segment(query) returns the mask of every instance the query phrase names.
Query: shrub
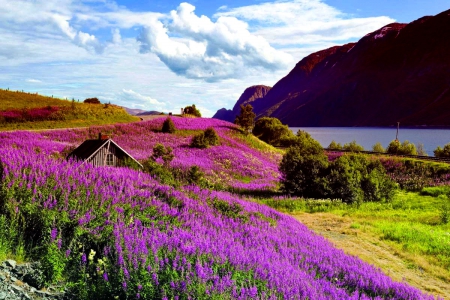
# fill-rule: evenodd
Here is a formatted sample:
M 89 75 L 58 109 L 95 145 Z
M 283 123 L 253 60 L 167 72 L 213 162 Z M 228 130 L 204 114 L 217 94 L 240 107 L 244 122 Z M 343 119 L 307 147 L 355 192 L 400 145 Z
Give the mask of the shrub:
M 91 104 L 99 104 L 101 103 L 98 98 L 94 97 L 95 98 L 88 98 L 83 101 L 84 103 Z
M 283 157 L 279 167 L 280 171 L 282 174 L 281 187 L 284 192 L 295 195 L 306 197 L 320 197 L 322 194 L 323 183 L 321 179 L 323 174 L 328 166 L 328 160 L 320 144 L 307 133 L 302 131 L 298 131 L 295 143 L 286 153 Z
M 151 157 L 150 157 L 155 163 L 159 157 L 160 158 L 161 158 L 166 166 L 168 166 L 172 160 L 173 160 L 174 156 L 172 152 L 173 151 L 171 147 L 170 146 L 164 147 L 164 145 L 157 143 L 153 148 L 153 153 Z
M 428 156 L 427 152 L 425 151 L 424 144 L 422 143 L 418 143 L 417 146 L 417 155 L 422 156 Z
M 342 150 L 343 148 L 341 144 L 340 143 L 336 143 L 333 139 L 332 142 L 329 144 L 328 149 L 331 150 Z
M 176 132 L 176 128 L 173 122 L 169 116 L 163 123 L 162 128 L 162 132 L 165 133 L 174 133 Z
M 294 136 L 294 135 L 287 125 L 283 125 L 279 119 L 275 118 L 268 117 L 264 117 L 257 120 L 254 127 L 252 132 L 255 136 L 269 144 L 276 146 L 281 146 L 281 142 L 283 138 L 290 138 Z
M 218 145 L 219 143 L 219 137 L 214 129 L 215 128 L 209 127 L 211 128 L 207 128 L 204 132 L 204 139 L 207 144 L 211 146 Z
M 218 145 L 219 143 L 219 138 L 216 132 L 213 128 L 209 128 L 205 130 L 205 131 L 194 136 L 191 141 L 190 146 L 194 148 L 200 148 L 202 149 L 207 148 L 210 146 Z
M 203 179 L 204 174 L 200 169 L 198 166 L 194 165 L 195 166 L 191 166 L 188 172 L 187 179 L 188 183 L 200 185 Z
M 186 115 L 187 114 L 193 115 L 197 117 L 201 117 L 201 115 L 200 111 L 196 108 L 195 104 L 192 104 L 192 106 L 188 106 L 183 109 L 183 111 Z
M 396 188 L 396 184 L 387 176 L 386 171 L 379 160 L 369 160 L 366 156 L 360 155 L 343 155 L 330 164 L 329 171 L 326 182 L 328 183 L 329 193 L 331 198 L 339 198 L 348 203 L 361 203 L 365 201 L 389 201 L 393 198 L 393 193 Z
M 386 150 L 386 152 L 391 154 L 406 155 L 417 155 L 417 151 L 415 145 L 406 140 L 402 143 L 401 144 L 398 140 L 394 140 L 392 141 L 391 141 Z
M 450 157 L 450 143 L 448 143 L 443 147 L 445 148 L 441 148 L 439 145 L 434 151 L 434 155 L 437 157 Z
M 236 118 L 234 123 L 240 126 L 244 131 L 246 133 L 250 132 L 252 129 L 256 115 L 253 111 L 252 112 L 253 108 L 249 103 L 245 106 L 241 105 L 240 108 L 240 113 Z
M 344 144 L 342 148 L 344 149 L 342 150 L 347 150 L 353 152 L 359 152 L 364 151 L 364 149 L 361 145 L 357 144 L 355 140 L 352 141 L 352 142 Z
M 205 136 L 203 132 L 194 136 L 191 141 L 190 146 L 190 147 L 203 149 L 208 147 L 208 145 L 205 139 Z
M 372 146 L 372 151 L 374 152 L 385 153 L 386 151 L 380 142 L 378 142 Z

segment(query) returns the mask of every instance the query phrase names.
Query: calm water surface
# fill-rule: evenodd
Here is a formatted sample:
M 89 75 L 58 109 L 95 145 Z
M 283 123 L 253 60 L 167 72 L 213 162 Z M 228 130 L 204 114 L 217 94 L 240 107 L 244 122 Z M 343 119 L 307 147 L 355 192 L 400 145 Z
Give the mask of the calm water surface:
M 341 144 L 348 143 L 354 140 L 361 145 L 367 150 L 371 150 L 373 145 L 378 142 L 379 142 L 386 148 L 391 141 L 395 139 L 396 135 L 396 128 L 370 128 L 336 127 L 291 127 L 295 134 L 300 129 L 306 131 L 324 147 L 326 147 L 331 143 L 332 139 Z M 426 152 L 431 156 L 433 155 L 433 151 L 438 146 L 442 147 L 446 144 L 450 142 L 450 129 L 404 129 L 400 128 L 398 138 L 401 142 L 407 140 L 417 145 L 417 144 L 422 143 Z

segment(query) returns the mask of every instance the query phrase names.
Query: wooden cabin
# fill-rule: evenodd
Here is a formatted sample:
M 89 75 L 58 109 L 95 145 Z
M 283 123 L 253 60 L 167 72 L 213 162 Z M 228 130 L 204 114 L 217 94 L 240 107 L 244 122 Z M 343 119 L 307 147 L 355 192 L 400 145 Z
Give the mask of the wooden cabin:
M 69 154 L 67 158 L 71 158 L 72 157 L 79 160 L 83 160 L 85 162 L 90 163 L 96 166 L 124 166 L 124 162 L 127 157 L 137 163 L 140 168 L 143 168 L 141 164 L 117 144 L 111 139 L 107 136 L 103 135 L 100 132 L 98 139 L 93 139 L 85 141 L 73 151 Z

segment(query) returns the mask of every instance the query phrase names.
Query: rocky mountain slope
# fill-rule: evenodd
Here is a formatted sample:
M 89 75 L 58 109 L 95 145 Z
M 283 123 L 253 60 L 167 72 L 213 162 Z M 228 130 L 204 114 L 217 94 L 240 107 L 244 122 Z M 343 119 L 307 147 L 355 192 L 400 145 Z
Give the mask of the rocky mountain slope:
M 355 43 L 332 47 L 312 54 L 303 59 L 262 98 L 255 99 L 252 103 L 255 113 L 259 116 L 271 116 L 276 117 L 289 126 L 390 126 L 399 121 L 404 126 L 450 126 L 450 9 L 432 17 L 424 17 L 408 24 L 393 23 L 385 26 L 374 32 L 368 34 Z
M 245 90 L 236 103 L 232 110 L 230 110 L 223 108 L 217 111 L 213 118 L 219 119 L 231 122 L 233 122 L 240 111 L 240 105 L 254 104 L 254 102 L 258 102 L 267 95 L 271 88 L 271 87 L 263 85 L 257 85 L 249 87 Z

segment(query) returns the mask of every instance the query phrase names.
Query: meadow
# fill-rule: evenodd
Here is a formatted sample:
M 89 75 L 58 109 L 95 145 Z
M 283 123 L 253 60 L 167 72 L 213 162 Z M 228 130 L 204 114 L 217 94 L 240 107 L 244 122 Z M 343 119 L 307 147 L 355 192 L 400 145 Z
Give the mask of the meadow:
M 42 132 L 0 132 L 1 183 L 0 187 L 0 257 L 41 261 L 46 283 L 58 281 L 65 282 L 69 292 L 79 299 L 117 298 L 170 299 L 435 299 L 404 282 L 394 281 L 380 270 L 356 257 L 346 254 L 293 218 L 228 190 L 244 194 L 254 191 L 276 191 L 279 178 L 278 164 L 281 158 L 280 152 L 250 136 L 243 135 L 237 127 L 230 123 L 209 119 L 173 118 L 178 133 L 160 133 L 161 119 L 145 122 Z M 136 159 L 147 159 L 152 153 L 152 147 L 158 143 L 173 147 L 174 158 L 170 165 L 182 169 L 197 165 L 210 182 L 222 184 L 222 190 L 207 189 L 194 185 L 186 185 L 176 188 L 162 184 L 149 174 L 128 168 L 95 167 L 72 160 L 66 161 L 64 155 L 87 138 L 95 138 L 99 132 L 108 134 Z M 191 134 L 213 127 L 220 137 L 220 145 L 202 149 L 189 148 Z
M 16 91 L 12 91 L 0 89 L 0 131 L 9 130 L 32 129 L 66 128 L 75 127 L 84 127 L 88 126 L 138 121 L 139 118 L 127 114 L 125 110 L 119 106 L 108 104 L 100 104 L 96 105 L 83 103 L 73 100 L 64 100 L 56 98 L 43 96 L 37 94 Z
M 447 195 L 449 191 L 448 186 L 426 187 L 419 192 L 398 191 L 391 203 L 378 203 L 368 202 L 357 205 L 345 204 L 338 200 L 309 200 L 294 198 L 264 199 L 259 202 L 291 214 L 318 232 L 324 235 L 346 251 L 380 267 L 386 273 L 393 274 L 397 272 L 396 279 L 415 277 L 415 284 L 424 290 L 448 297 L 450 289 L 450 237 L 449 232 L 450 200 Z M 349 248 L 347 244 L 349 237 L 356 239 L 363 245 L 362 241 L 368 241 L 373 244 L 385 244 L 398 259 L 386 264 L 386 259 L 377 261 L 374 257 L 382 258 L 384 253 L 373 251 L 371 255 L 364 254 L 365 247 L 355 247 Z

